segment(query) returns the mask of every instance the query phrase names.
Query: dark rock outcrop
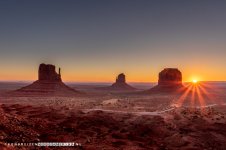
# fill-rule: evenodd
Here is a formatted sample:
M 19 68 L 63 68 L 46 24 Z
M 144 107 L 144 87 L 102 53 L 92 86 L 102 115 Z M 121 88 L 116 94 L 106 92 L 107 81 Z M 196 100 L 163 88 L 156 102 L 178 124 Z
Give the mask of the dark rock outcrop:
M 125 83 L 126 82 L 125 75 L 122 73 L 118 75 L 116 79 L 116 83 Z
M 163 92 L 183 92 L 185 89 L 182 83 L 182 73 L 176 68 L 166 68 L 159 73 L 158 85 L 154 86 L 154 87 L 147 91 L 146 92 L 160 93 Z
M 136 90 L 135 88 L 126 83 L 126 76 L 122 73 L 120 74 L 116 77 L 116 82 L 111 85 L 112 86 L 100 88 L 99 89 L 105 90 L 120 91 L 131 91 Z
M 164 86 L 169 87 L 182 86 L 182 73 L 176 68 L 166 68 L 160 72 L 159 75 L 158 86 Z
M 24 97 L 31 96 L 70 96 L 81 95 L 81 93 L 69 87 L 63 83 L 61 78 L 60 67 L 59 69 L 59 73 L 56 73 L 54 65 L 46 64 L 40 64 L 38 74 L 38 80 L 27 86 L 22 88 L 15 91 L 9 92 L 10 96 L 26 96 Z
M 38 80 L 47 81 L 63 81 L 61 80 L 60 67 L 59 69 L 59 73 L 57 74 L 55 70 L 55 66 L 53 65 L 47 64 L 49 65 L 44 64 L 40 64 L 39 69 L 38 76 Z

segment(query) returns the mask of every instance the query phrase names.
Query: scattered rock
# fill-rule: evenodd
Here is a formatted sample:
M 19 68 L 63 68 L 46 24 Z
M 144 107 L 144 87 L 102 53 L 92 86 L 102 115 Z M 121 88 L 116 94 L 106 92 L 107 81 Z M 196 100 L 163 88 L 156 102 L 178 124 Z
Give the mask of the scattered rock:
M 4 136 L 0 136 L 0 140 L 3 140 L 4 138 Z
M 116 105 L 120 102 L 119 101 L 118 99 L 111 99 L 109 100 L 105 100 L 100 104 L 105 105 Z

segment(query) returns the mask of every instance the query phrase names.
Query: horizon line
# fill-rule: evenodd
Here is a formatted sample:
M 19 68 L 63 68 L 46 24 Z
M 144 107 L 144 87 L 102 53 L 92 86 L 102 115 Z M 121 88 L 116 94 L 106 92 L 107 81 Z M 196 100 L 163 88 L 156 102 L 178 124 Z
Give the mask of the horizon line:
M 66 80 L 62 82 L 69 83 L 113 83 L 116 81 L 69 81 Z M 33 82 L 37 80 L 0 80 L 0 82 L 26 82 L 24 83 L 29 82 Z M 158 83 L 158 81 L 127 81 L 127 83 Z M 201 81 L 197 81 L 200 82 L 226 82 L 226 79 L 225 81 L 223 80 L 203 80 Z M 182 83 L 189 83 L 193 81 L 191 81 L 182 81 Z

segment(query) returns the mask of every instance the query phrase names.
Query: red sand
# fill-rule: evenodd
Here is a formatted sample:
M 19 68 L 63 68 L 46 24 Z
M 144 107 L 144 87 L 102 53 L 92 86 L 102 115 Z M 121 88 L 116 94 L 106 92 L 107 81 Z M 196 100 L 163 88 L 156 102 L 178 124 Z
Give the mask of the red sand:
M 99 111 L 92 111 L 87 113 L 77 110 L 59 109 L 55 109 L 48 107 L 38 107 L 18 105 L 6 105 L 2 104 L 0 107 L 0 142 L 1 140 L 0 149 L 4 148 L 11 149 L 2 144 L 6 142 L 58 142 L 77 142 L 82 144 L 81 149 L 111 149 L 115 150 L 122 149 L 137 149 L 141 150 L 150 149 L 216 149 L 225 149 L 226 145 L 226 122 L 223 114 L 218 113 L 212 109 L 207 109 L 206 112 L 201 114 L 199 110 L 190 111 L 186 109 L 182 109 L 167 113 L 161 116 L 157 116 L 143 115 L 143 116 L 124 113 L 110 113 Z M 22 147 L 25 149 L 30 149 L 35 147 Z M 51 147 L 47 149 L 59 149 Z M 61 149 L 70 149 L 66 147 Z

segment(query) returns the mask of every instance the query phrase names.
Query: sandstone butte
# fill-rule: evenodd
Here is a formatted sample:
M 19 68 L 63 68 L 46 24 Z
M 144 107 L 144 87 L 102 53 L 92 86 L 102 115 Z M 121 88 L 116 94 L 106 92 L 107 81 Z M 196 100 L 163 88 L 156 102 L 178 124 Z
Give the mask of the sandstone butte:
M 120 73 L 116 78 L 115 84 L 114 82 L 111 86 L 105 87 L 100 88 L 100 89 L 105 90 L 120 91 L 132 91 L 136 90 L 135 88 L 130 85 L 126 83 L 126 77 L 124 73 Z
M 176 68 L 164 68 L 159 74 L 158 85 L 155 86 L 149 90 L 147 91 L 150 92 L 180 92 L 184 90 L 185 90 L 185 88 L 182 83 L 182 74 L 180 70 Z
M 72 96 L 81 95 L 83 94 L 73 89 L 66 85 L 62 82 L 61 74 L 61 70 L 59 67 L 59 71 L 58 74 L 55 70 L 55 66 L 50 64 L 41 64 L 39 65 L 38 76 L 38 80 L 27 86 L 17 90 L 10 92 L 10 95 L 19 96 Z

